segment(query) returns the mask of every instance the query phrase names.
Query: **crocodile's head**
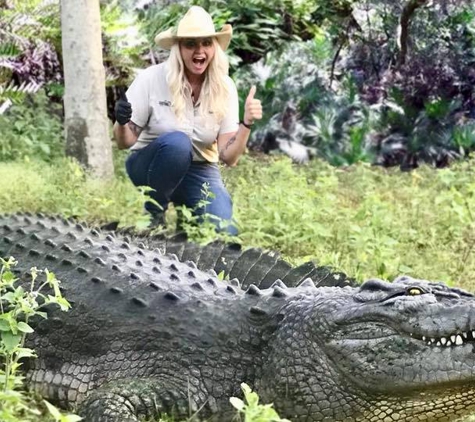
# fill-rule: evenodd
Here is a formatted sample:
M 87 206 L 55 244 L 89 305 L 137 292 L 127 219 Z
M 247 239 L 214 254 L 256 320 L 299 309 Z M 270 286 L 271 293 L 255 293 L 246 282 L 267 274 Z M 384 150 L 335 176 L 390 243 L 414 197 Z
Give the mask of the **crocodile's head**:
M 325 311 L 323 332 L 319 329 L 323 349 L 351 390 L 370 399 L 371 404 L 364 420 L 398 420 L 455 420 L 457 415 L 469 413 L 475 406 L 475 297 L 468 292 L 441 284 L 403 277 L 391 283 L 371 279 L 345 298 L 326 301 L 319 310 L 320 315 Z

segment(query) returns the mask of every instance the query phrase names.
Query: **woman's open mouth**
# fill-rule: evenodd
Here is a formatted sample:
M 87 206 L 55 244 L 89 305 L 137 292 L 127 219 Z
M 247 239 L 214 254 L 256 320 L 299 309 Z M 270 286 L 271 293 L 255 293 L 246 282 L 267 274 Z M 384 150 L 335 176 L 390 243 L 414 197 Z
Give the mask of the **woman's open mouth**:
M 195 65 L 200 66 L 204 65 L 204 64 L 206 60 L 205 58 L 193 58 L 192 60 Z

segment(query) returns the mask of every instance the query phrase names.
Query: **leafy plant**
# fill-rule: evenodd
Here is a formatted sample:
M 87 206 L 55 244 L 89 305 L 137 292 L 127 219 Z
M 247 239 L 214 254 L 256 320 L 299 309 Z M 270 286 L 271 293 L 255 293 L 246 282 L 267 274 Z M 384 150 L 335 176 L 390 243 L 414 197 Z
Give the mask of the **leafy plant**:
M 46 89 L 52 101 L 60 103 L 63 93 L 63 79 L 60 15 L 58 0 L 9 0 L 0 12 L 0 115 L 3 108 L 7 109 L 11 102 L 19 104 L 25 97 L 25 93 L 35 92 L 42 88 Z M 101 15 L 103 50 L 103 60 L 105 65 L 109 111 L 109 116 L 112 117 L 112 109 L 117 96 L 113 86 L 126 86 L 134 76 L 136 68 L 145 66 L 148 60 L 147 42 L 139 34 L 139 26 L 136 15 L 121 8 L 115 0 L 111 2 L 101 2 Z
M 21 160 L 42 160 L 50 162 L 56 158 L 64 156 L 62 112 L 61 106 L 51 102 L 43 90 L 25 100 L 20 104 L 14 104 L 5 115 L 0 115 L 0 125 L 2 136 L 0 143 L 0 161 Z
M 232 222 L 223 220 L 216 216 L 206 213 L 207 207 L 215 195 L 209 190 L 209 184 L 205 183 L 202 189 L 202 198 L 193 209 L 183 206 L 175 206 L 177 224 L 178 230 L 184 230 L 189 240 L 201 243 L 206 243 L 219 238 L 230 243 L 236 243 L 237 239 L 227 233 L 226 229 Z
M 458 149 L 460 155 L 465 156 L 469 155 L 473 151 L 475 151 L 475 123 L 463 123 L 455 127 L 452 134 L 454 146 Z
M 281 419 L 271 404 L 259 404 L 259 398 L 257 393 L 252 391 L 248 384 L 242 383 L 241 388 L 244 394 L 244 401 L 233 396 L 230 401 L 234 408 L 238 410 L 238 412 L 244 416 L 244 422 L 291 422 L 286 419 Z
M 241 102 L 243 103 L 251 85 L 257 85 L 257 97 L 261 100 L 264 114 L 262 124 L 266 124 L 271 118 L 283 110 L 288 103 L 292 103 L 302 116 L 306 116 L 318 106 L 321 96 L 325 94 L 326 90 L 325 86 L 326 82 L 324 73 L 320 72 L 319 67 L 324 66 L 328 51 L 325 36 L 321 38 L 303 43 L 297 42 L 290 43 L 280 50 L 268 53 L 264 59 L 250 66 L 240 68 L 234 76 L 238 89 L 242 95 Z M 318 55 L 318 62 L 315 55 Z
M 373 161 L 373 155 L 370 150 L 370 138 L 373 128 L 374 114 L 370 108 L 361 102 L 353 81 L 349 77 L 346 81 L 346 90 L 342 90 L 340 95 L 329 95 L 321 101 L 320 107 L 312 114 L 313 124 L 307 124 L 304 142 L 316 149 L 317 155 L 325 159 L 333 165 L 351 165 L 362 161 L 369 162 Z
M 0 88 L 0 101 L 10 100 L 19 103 L 25 96 L 20 94 L 35 92 L 45 84 L 54 83 L 60 83 L 62 79 L 61 72 L 60 58 L 57 52 L 60 47 L 60 29 L 58 7 L 54 2 L 38 0 L 13 0 L 6 3 L 0 14 Z
M 385 101 L 382 111 L 379 126 L 379 136 L 374 146 L 378 155 L 378 163 L 385 165 L 399 165 L 405 169 L 415 168 L 422 162 L 429 163 L 437 167 L 444 167 L 457 158 L 466 157 L 472 150 L 474 145 L 470 137 L 470 129 L 472 125 L 463 123 L 463 113 L 460 113 L 460 103 L 457 99 L 453 100 L 436 99 L 427 102 L 422 110 L 405 102 L 404 96 L 398 89 L 393 89 L 391 98 Z
M 54 275 L 47 270 L 41 271 L 35 268 L 31 269 L 30 280 L 19 283 L 11 269 L 18 263 L 12 258 L 6 259 L 0 258 L 0 399 L 2 403 L 0 410 L 0 420 L 7 422 L 15 422 L 19 420 L 23 422 L 37 421 L 41 413 L 30 398 L 21 390 L 23 378 L 20 374 L 21 358 L 35 358 L 34 351 L 25 347 L 26 336 L 34 331 L 30 324 L 31 318 L 47 318 L 46 313 L 41 310 L 42 306 L 53 304 L 58 305 L 63 311 L 67 311 L 71 306 L 62 296 L 59 289 L 59 282 Z M 47 409 L 56 422 L 75 422 L 81 420 L 79 416 L 62 414 L 55 407 L 48 403 L 44 402 Z M 54 294 L 44 294 L 43 292 L 47 287 Z
M 369 147 L 375 116 L 373 111 L 361 101 L 356 84 L 350 76 L 339 82 L 338 91 L 334 92 L 328 88 L 330 82 L 319 69 L 319 63 L 312 63 L 312 58 L 317 57 L 324 62 L 329 59 L 325 36 L 321 37 L 305 44 L 290 44 L 281 55 L 268 55 L 265 64 L 260 63 L 252 66 L 249 70 L 241 70 L 237 76 L 242 92 L 245 84 L 258 83 L 258 94 L 266 111 L 261 128 L 253 133 L 249 147 L 266 151 L 277 148 L 285 151 L 283 143 L 287 141 L 304 145 L 307 149 L 307 155 L 322 157 L 335 165 L 349 165 L 359 161 L 369 161 L 373 158 Z M 269 140 L 274 140 L 277 145 L 269 146 Z M 289 155 L 297 161 L 296 156 L 290 151 Z M 293 109 L 293 113 L 287 113 Z

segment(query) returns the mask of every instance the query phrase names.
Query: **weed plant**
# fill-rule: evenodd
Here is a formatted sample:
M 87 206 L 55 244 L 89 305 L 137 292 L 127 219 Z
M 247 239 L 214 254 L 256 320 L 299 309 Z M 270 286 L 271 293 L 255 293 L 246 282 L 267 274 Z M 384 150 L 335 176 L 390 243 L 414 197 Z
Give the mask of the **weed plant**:
M 47 318 L 46 313 L 40 309 L 44 305 L 55 304 L 60 307 L 62 311 L 67 311 L 71 306 L 62 296 L 59 289 L 59 282 L 53 274 L 47 270 L 41 271 L 32 267 L 30 274 L 30 280 L 21 282 L 13 275 L 13 267 L 17 264 L 14 258 L 4 259 L 0 257 L 0 404 L 0 421 L 5 422 L 36 422 L 40 420 L 62 422 L 76 422 L 82 419 L 75 415 L 62 414 L 56 407 L 45 401 L 40 406 L 46 408 L 48 412 L 41 412 L 31 397 L 22 390 L 21 359 L 26 358 L 34 359 L 35 355 L 34 350 L 25 347 L 26 336 L 34 331 L 29 323 L 32 318 Z M 47 288 L 51 289 L 51 294 L 46 295 L 43 291 Z M 48 418 L 45 413 L 49 414 Z
M 238 410 L 240 414 L 244 416 L 244 422 L 290 422 L 289 420 L 280 418 L 277 412 L 273 408 L 273 404 L 259 404 L 259 398 L 257 393 L 252 391 L 250 387 L 246 384 L 242 382 L 241 386 L 244 396 L 244 401 L 233 396 L 230 400 L 231 404 Z

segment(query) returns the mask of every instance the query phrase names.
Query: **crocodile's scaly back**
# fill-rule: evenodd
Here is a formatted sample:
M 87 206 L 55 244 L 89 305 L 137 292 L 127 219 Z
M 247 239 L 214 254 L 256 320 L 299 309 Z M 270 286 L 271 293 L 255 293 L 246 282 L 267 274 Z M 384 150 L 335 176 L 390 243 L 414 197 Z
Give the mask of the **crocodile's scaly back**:
M 186 236 L 181 233 L 170 238 L 162 235 L 144 236 L 134 233 L 132 237 L 126 236 L 135 242 L 143 242 L 151 249 L 157 249 L 164 254 L 175 255 L 177 259 L 183 262 L 193 261 L 200 270 L 213 272 L 217 274 L 224 273 L 227 279 L 237 279 L 244 290 L 252 284 L 261 288 L 268 288 L 277 280 L 282 280 L 287 287 L 296 287 L 310 277 L 317 287 L 324 286 L 343 287 L 357 285 L 356 281 L 345 274 L 337 271 L 328 266 L 320 266 L 312 262 L 307 262 L 297 267 L 292 266 L 280 257 L 277 252 L 253 248 L 242 251 L 239 244 L 227 244 L 221 241 L 212 242 L 206 245 L 201 245 L 187 241 Z M 130 229 L 125 232 L 130 235 Z
M 260 299 L 252 288 L 247 301 L 236 300 L 245 294 L 236 283 L 224 283 L 214 275 L 200 271 L 193 262 L 180 263 L 174 255 L 164 255 L 141 244 L 130 243 L 125 239 L 61 219 L 14 215 L 1 218 L 0 255 L 17 257 L 19 264 L 16 272 L 23 275 L 30 267 L 48 268 L 61 280 L 63 293 L 73 304 L 73 310 L 63 315 L 56 309 L 49 309 L 49 319 L 39 323 L 30 345 L 38 352 L 39 360 L 29 362 L 28 375 L 30 386 L 46 397 L 66 407 L 82 402 L 89 393 L 106 384 L 109 392 L 126 380 L 141 379 L 141 388 L 158 389 L 156 401 L 160 410 L 187 414 L 189 408 L 196 410 L 205 403 L 204 414 L 213 414 L 231 394 L 239 394 L 239 381 L 255 377 L 255 372 L 261 361 L 260 349 L 275 324 L 269 308 L 263 313 L 256 305 Z M 90 403 L 85 413 L 91 420 L 102 411 L 96 407 L 106 406 L 108 400 Z M 170 406 L 170 397 L 162 397 L 162 389 L 177 397 Z M 254 320 L 260 323 L 254 332 L 248 324 Z M 198 381 L 197 371 L 201 373 L 200 385 L 194 385 L 193 376 Z M 276 296 L 274 303 L 276 310 L 281 299 Z M 194 404 L 188 402 L 188 392 L 192 395 Z M 154 413 L 149 409 L 143 409 L 143 414 Z M 118 398 L 113 394 L 113 407 Z M 117 421 L 124 416 L 115 416 Z
M 48 309 L 49 318 L 36 324 L 27 344 L 38 352 L 38 358 L 24 363 L 29 386 L 47 398 L 65 407 L 79 406 L 79 412 L 88 422 L 137 422 L 139 417 L 159 417 L 165 413 L 174 414 L 179 421 L 197 412 L 201 418 L 223 422 L 232 420 L 233 414 L 228 397 L 239 395 L 241 382 L 246 382 L 259 393 L 264 402 L 273 402 L 280 413 L 294 422 L 313 421 L 451 421 L 474 410 L 475 354 L 475 299 L 470 293 L 441 284 L 401 277 L 393 283 L 370 279 L 359 287 L 325 287 L 324 282 L 348 284 L 346 277 L 318 276 L 322 270 L 310 263 L 293 269 L 276 255 L 253 249 L 242 252 L 217 242 L 202 249 L 179 238 L 132 240 L 53 217 L 17 215 L 0 217 L 0 256 L 13 256 L 18 260 L 17 275 L 24 275 L 33 266 L 52 270 L 61 281 L 64 294 L 74 307 L 65 314 L 54 308 Z M 248 287 L 242 289 L 237 280 L 221 281 L 215 276 L 217 270 L 243 278 Z M 181 263 L 178 258 L 195 260 L 202 268 L 214 268 L 215 272 L 204 272 L 191 261 Z M 174 248 L 174 255 L 162 254 Z M 317 288 L 311 277 L 321 284 Z

